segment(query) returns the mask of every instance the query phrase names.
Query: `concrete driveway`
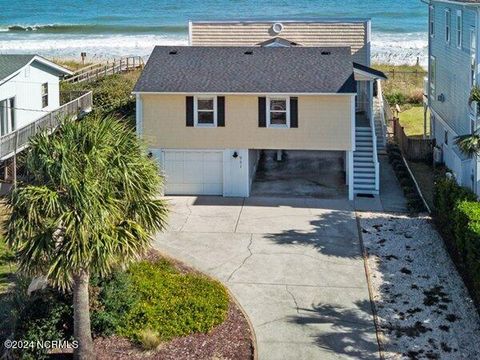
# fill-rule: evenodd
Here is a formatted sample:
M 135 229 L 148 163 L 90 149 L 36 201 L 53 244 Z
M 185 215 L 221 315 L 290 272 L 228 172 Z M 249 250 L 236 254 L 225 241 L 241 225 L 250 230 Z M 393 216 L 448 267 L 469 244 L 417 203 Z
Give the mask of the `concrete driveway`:
M 248 315 L 254 327 L 258 343 L 259 359 L 378 359 L 378 351 L 363 262 L 361 256 L 355 215 L 349 202 L 341 200 L 266 198 L 237 199 L 214 197 L 170 197 L 171 208 L 170 230 L 158 235 L 155 244 L 158 249 L 220 280 L 229 287 Z

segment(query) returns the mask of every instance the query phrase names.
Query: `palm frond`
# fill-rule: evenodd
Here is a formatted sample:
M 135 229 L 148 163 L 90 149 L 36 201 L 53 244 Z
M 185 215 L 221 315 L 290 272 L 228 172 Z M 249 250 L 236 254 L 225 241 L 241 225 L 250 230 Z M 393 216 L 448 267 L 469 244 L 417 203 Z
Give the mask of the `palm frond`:
M 82 269 L 89 269 L 92 275 L 107 275 L 113 267 L 137 258 L 149 248 L 153 234 L 164 229 L 166 225 L 168 209 L 166 203 L 158 199 L 163 181 L 156 162 L 148 157 L 145 145 L 139 141 L 131 128 L 110 116 L 101 118 L 97 115 L 86 118 L 79 122 L 64 121 L 60 130 L 52 134 L 40 133 L 32 138 L 25 159 L 26 169 L 33 180 L 28 184 L 20 184 L 10 197 L 9 202 L 12 212 L 7 225 L 7 241 L 18 252 L 22 270 L 27 273 L 44 273 L 54 285 L 68 289 L 75 273 Z
M 477 131 L 472 134 L 463 135 L 455 138 L 455 143 L 463 154 L 470 157 L 480 154 L 480 135 Z

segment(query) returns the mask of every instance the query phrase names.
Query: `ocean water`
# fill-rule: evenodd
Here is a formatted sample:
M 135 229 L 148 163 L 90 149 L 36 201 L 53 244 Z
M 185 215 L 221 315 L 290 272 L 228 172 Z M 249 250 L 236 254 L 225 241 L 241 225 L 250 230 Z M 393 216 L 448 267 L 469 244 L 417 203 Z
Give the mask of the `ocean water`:
M 414 63 L 419 59 L 421 65 L 427 62 L 427 6 L 419 0 L 293 0 L 264 1 L 252 0 L 178 0 L 174 1 L 156 0 L 121 1 L 110 0 L 0 0 L 0 53 L 38 53 L 44 56 L 78 58 L 81 52 L 86 52 L 89 58 L 102 58 L 127 55 L 147 56 L 155 45 L 187 44 L 188 20 L 270 19 L 307 19 L 339 17 L 372 18 L 372 56 L 374 62 L 397 64 Z

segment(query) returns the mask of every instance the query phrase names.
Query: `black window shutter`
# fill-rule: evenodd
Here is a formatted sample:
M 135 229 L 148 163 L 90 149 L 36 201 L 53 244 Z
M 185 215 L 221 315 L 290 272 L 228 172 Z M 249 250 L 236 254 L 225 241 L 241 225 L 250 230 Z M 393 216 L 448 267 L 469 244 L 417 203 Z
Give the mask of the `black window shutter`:
M 291 97 L 290 100 L 290 127 L 293 128 L 298 128 L 298 98 L 296 97 Z
M 261 127 L 266 127 L 266 98 L 264 97 L 259 97 L 258 100 L 258 117 L 259 115 L 258 122 L 258 126 Z
M 189 127 L 193 127 L 194 125 L 194 98 L 191 96 L 187 96 L 186 99 L 186 126 Z
M 220 127 L 224 127 L 225 125 L 225 98 L 226 97 L 221 96 L 217 97 L 217 126 Z

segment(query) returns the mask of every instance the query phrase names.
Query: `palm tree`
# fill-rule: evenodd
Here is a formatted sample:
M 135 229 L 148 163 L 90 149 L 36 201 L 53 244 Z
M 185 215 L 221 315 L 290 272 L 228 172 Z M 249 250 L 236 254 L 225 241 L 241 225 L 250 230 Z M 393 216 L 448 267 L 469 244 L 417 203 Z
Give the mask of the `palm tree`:
M 14 189 L 9 198 L 11 215 L 7 222 L 7 242 L 18 254 L 19 270 L 31 276 L 44 276 L 51 285 L 65 291 L 73 291 L 74 325 L 74 337 L 80 343 L 74 354 L 74 358 L 91 360 L 95 357 L 91 335 L 88 286 L 91 275 L 105 276 L 117 267 L 139 258 L 150 247 L 152 234 L 163 229 L 166 224 L 167 206 L 157 195 L 162 185 L 162 180 L 155 162 L 150 158 L 132 130 L 111 117 L 93 116 L 78 122 L 65 121 L 55 134 L 40 133 L 31 139 L 25 162 L 26 170 L 30 180 Z
M 459 136 L 455 138 L 455 142 L 461 152 L 470 157 L 476 155 L 480 155 L 480 134 L 478 130 L 474 132 L 475 133 Z

